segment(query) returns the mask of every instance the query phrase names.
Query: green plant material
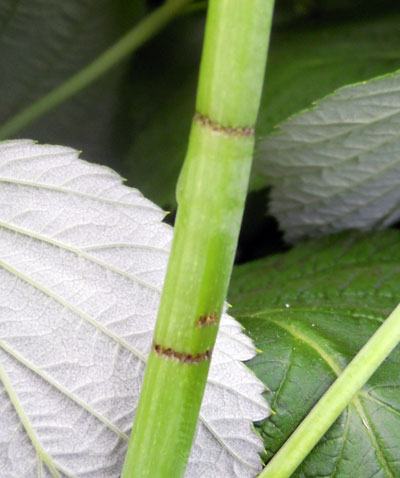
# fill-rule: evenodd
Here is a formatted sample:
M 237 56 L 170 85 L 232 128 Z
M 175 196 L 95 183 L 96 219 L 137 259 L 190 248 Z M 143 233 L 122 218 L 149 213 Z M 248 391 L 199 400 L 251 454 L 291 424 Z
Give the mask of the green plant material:
M 259 424 L 267 452 L 264 458 L 268 461 L 282 446 L 319 399 L 396 306 L 400 296 L 400 234 L 397 230 L 366 234 L 348 233 L 307 242 L 294 248 L 290 252 L 236 268 L 233 278 L 230 299 L 235 305 L 233 311 L 263 352 L 249 364 L 257 375 L 271 389 L 267 396 L 275 413 L 269 420 Z M 398 346 L 363 388 L 294 474 L 293 478 L 328 476 L 338 478 L 350 476 L 392 478 L 399 476 L 398 450 L 400 446 L 400 350 Z
M 370 0 L 366 3 L 361 0 L 281 0 L 277 5 L 275 15 L 278 24 L 297 24 L 304 20 L 309 21 L 322 20 L 326 18 L 345 19 L 351 18 L 374 17 L 388 11 L 395 11 L 399 8 L 396 0 Z
M 368 79 L 378 75 L 390 72 L 400 67 L 400 38 L 398 28 L 400 18 L 397 14 L 373 21 L 369 20 L 344 22 L 339 19 L 321 24 L 291 25 L 284 28 L 276 28 L 272 34 L 265 88 L 255 135 L 261 137 L 271 133 L 275 125 L 300 110 L 310 106 L 312 101 L 330 93 L 335 89 L 344 85 Z M 175 185 L 187 149 L 186 138 L 189 131 L 190 119 L 194 110 L 194 99 L 202 33 L 202 14 L 189 18 L 182 18 L 143 52 L 134 65 L 132 92 L 132 110 L 134 139 L 125 159 L 124 175 L 147 196 L 158 203 L 173 208 L 175 204 Z M 253 190 L 260 189 L 270 182 L 270 178 L 255 173 L 249 187 Z M 263 158 L 256 145 L 255 171 Z M 155 173 L 148 175 L 149 169 Z
M 185 164 L 177 187 L 178 210 L 173 243 L 154 336 L 154 341 L 147 366 L 140 399 L 122 476 L 126 478 L 137 477 L 179 477 L 183 476 L 194 433 L 214 343 L 231 273 L 247 189 L 254 144 L 254 126 L 257 115 L 265 67 L 273 5 L 273 0 L 211 0 L 209 5 L 196 106 Z
M 366 80 L 376 76 L 392 72 L 400 67 L 400 36 L 398 27 L 400 19 L 400 14 L 378 18 L 348 21 L 338 19 L 312 24 L 294 24 L 289 27 L 277 29 L 272 36 L 268 70 L 266 74 L 266 85 L 261 103 L 257 134 L 261 136 L 270 134 L 275 126 L 297 112 L 309 107 L 314 100 L 329 94 L 334 90 L 345 85 Z
M 195 110 L 195 97 L 202 42 L 204 33 L 204 14 L 180 17 L 165 31 L 138 53 L 133 66 L 131 90 L 132 94 L 132 130 L 134 138 L 124 161 L 124 173 L 130 182 L 137 185 L 144 194 L 160 204 L 170 208 L 176 207 L 175 190 L 178 177 L 186 152 L 192 117 Z M 148 170 L 153 170 L 153 174 L 149 175 Z
M 35 144 L 29 140 L 0 142 L 0 407 L 1 413 L 0 476 L 4 478 L 39 477 L 120 478 L 128 440 L 153 333 L 173 233 L 172 228 L 161 222 L 165 213 L 135 190 L 122 185 L 122 178 L 112 170 L 79 160 L 77 151 L 66 147 Z M 268 416 L 269 407 L 261 395 L 265 387 L 240 361 L 255 357 L 255 348 L 236 321 L 224 313 L 202 405 L 194 447 L 185 478 L 195 478 L 206 472 L 209 477 L 231 476 L 251 477 L 262 467 L 258 453 L 262 449 L 262 442 L 251 427 L 251 422 Z
M 190 14 L 195 12 L 202 11 L 206 11 L 208 4 L 208 0 L 199 0 L 194 2 L 189 5 L 182 11 L 182 15 Z
M 90 63 L 84 66 L 80 70 L 40 98 L 5 121 L 0 128 L 0 138 L 5 139 L 14 135 L 20 130 L 82 90 L 98 79 L 139 47 L 156 33 L 182 9 L 191 0 L 174 0 L 168 2 L 160 7 L 132 29 Z M 98 34 L 102 32 L 97 25 Z M 97 102 L 102 103 L 98 95 Z M 95 131 L 98 136 L 99 131 Z
M 288 241 L 295 241 L 305 236 L 317 236 L 354 228 L 366 230 L 388 226 L 400 218 L 400 160 L 398 152 L 400 145 L 400 133 L 398 125 L 400 118 L 400 72 L 342 89 L 318 103 L 314 109 L 296 116 L 281 126 L 282 134 L 270 137 L 262 144 L 264 172 L 274 178 L 270 210 L 278 219 Z
M 331 426 L 392 351 L 400 343 L 400 306 L 399 304 L 340 375 L 323 396 L 261 474 L 259 478 L 289 478 Z
M 3 131 L 2 138 L 14 135 L 22 137 L 34 137 L 42 141 L 79 146 L 86 151 L 87 157 L 110 164 L 123 143 L 118 130 L 119 122 L 124 120 L 120 112 L 123 99 L 120 90 L 127 70 L 123 65 L 102 78 L 83 93 L 65 102 L 55 113 L 51 113 L 20 130 L 21 124 L 7 131 L 3 126 L 13 118 L 84 67 L 124 34 L 145 12 L 145 0 L 130 1 L 96 0 L 69 0 L 65 2 L 33 0 L 0 0 L 0 62 L 1 66 L 0 87 L 2 94 L 0 116 L 0 127 Z

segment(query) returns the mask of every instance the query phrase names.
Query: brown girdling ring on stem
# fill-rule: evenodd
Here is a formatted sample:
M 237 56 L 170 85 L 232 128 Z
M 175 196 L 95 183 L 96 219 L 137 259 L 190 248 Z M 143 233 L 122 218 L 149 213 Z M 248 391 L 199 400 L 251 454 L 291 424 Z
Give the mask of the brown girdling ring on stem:
M 218 317 L 217 313 L 214 312 L 209 314 L 205 315 L 199 317 L 198 321 L 196 323 L 196 328 L 206 327 L 209 326 L 216 325 L 218 321 Z
M 152 348 L 155 353 L 160 356 L 164 357 L 168 359 L 173 359 L 179 362 L 187 364 L 196 364 L 206 360 L 210 360 L 212 353 L 212 349 L 207 350 L 203 353 L 195 354 L 190 354 L 176 351 L 171 348 L 167 348 L 159 344 L 153 343 Z
M 235 127 L 225 126 L 213 120 L 207 116 L 200 113 L 196 112 L 194 116 L 194 121 L 205 127 L 210 129 L 215 132 L 228 136 L 235 137 L 250 137 L 254 135 L 254 127 Z

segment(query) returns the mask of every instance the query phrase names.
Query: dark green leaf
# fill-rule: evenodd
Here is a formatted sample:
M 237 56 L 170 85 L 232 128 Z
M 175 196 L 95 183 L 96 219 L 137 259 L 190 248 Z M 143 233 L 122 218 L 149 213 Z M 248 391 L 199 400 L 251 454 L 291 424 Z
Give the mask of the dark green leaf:
M 306 19 L 319 19 L 324 17 L 329 18 L 339 18 L 351 16 L 358 18 L 361 16 L 367 17 L 381 14 L 385 11 L 390 11 L 399 6 L 396 0 L 370 0 L 366 2 L 363 0 L 281 0 L 275 3 L 275 19 L 279 24 L 299 21 Z
M 2 92 L 0 122 L 6 121 L 88 64 L 114 42 L 144 14 L 145 1 L 81 0 L 58 1 L 54 0 L 0 0 L 0 62 L 1 66 L 0 88 Z M 19 133 L 17 137 L 33 137 L 39 140 L 83 148 L 88 159 L 110 163 L 110 157 L 121 144 L 122 140 L 116 141 L 116 132 L 119 125 L 121 107 L 124 103 L 120 92 L 125 67 L 120 67 L 106 75 L 94 84 L 68 101 L 54 112 L 48 114 Z
M 284 254 L 235 268 L 230 298 L 234 306 L 233 313 L 241 322 L 262 352 L 249 365 L 271 390 L 266 395 L 277 415 L 258 425 L 265 442 L 267 461 L 277 451 L 329 386 L 397 304 L 400 296 L 400 232 L 386 231 L 362 236 L 354 232 L 307 242 Z M 378 370 L 296 472 L 292 478 L 373 478 L 397 478 L 400 474 L 400 348 L 398 347 Z
M 158 204 L 170 207 L 175 206 L 175 189 L 178 176 L 186 151 L 190 128 L 195 106 L 195 99 L 204 24 L 204 12 L 195 15 L 182 17 L 150 44 L 138 53 L 133 70 L 132 97 L 132 119 L 134 136 L 132 145 L 127 155 L 125 164 L 128 180 Z

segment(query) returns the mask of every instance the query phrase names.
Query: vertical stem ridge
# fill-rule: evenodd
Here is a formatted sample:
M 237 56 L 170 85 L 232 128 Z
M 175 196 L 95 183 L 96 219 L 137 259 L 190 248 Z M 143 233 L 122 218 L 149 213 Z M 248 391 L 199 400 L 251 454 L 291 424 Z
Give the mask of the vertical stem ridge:
M 160 478 L 183 477 L 194 434 L 209 367 L 210 360 L 185 360 L 186 357 L 208 358 L 213 348 L 232 269 L 247 190 L 254 147 L 254 126 L 258 111 L 263 82 L 274 0 L 210 0 L 208 12 L 195 115 L 192 124 L 187 155 L 177 188 L 178 211 L 174 238 L 154 336 L 155 348 L 150 352 L 139 404 L 122 477 L 127 478 L 155 477 Z

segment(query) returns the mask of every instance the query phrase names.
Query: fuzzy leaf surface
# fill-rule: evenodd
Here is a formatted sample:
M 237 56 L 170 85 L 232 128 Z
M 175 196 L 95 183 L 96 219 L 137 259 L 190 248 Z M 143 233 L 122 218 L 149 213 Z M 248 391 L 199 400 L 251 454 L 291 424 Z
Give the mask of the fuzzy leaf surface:
M 172 228 L 161 222 L 165 213 L 137 191 L 121 184 L 121 178 L 111 170 L 79 160 L 75 150 L 66 147 L 36 145 L 31 140 L 0 142 L 0 477 L 5 478 L 119 478 L 140 390 L 147 355 L 149 351 L 172 237 Z M 262 468 L 258 454 L 263 442 L 253 431 L 251 422 L 265 417 L 270 409 L 262 396 L 263 385 L 241 362 L 254 356 L 255 348 L 236 321 L 224 313 L 215 350 L 194 444 L 186 477 L 253 477 Z
M 397 221 L 400 217 L 400 72 L 391 75 L 341 89 L 317 103 L 314 109 L 298 115 L 281 125 L 281 134 L 270 136 L 262 144 L 264 174 L 274 178 L 271 196 L 271 211 L 278 219 L 288 241 L 296 241 L 305 236 L 318 236 L 355 228 L 365 230 L 387 226 Z
M 235 315 L 245 327 L 262 353 L 250 362 L 251 369 L 270 387 L 267 397 L 275 413 L 270 419 L 259 424 L 267 452 L 265 459 L 270 460 L 331 384 L 399 302 L 400 294 L 400 234 L 397 230 L 363 234 L 346 233 L 304 243 L 284 254 L 238 267 L 234 273 L 230 297 Z M 400 446 L 400 349 L 398 346 L 359 393 L 294 474 L 292 478 L 373 478 L 395 478 L 400 476 L 400 463 L 398 451 Z
M 307 22 L 304 24 L 298 21 L 284 28 L 277 28 L 272 36 L 266 74 L 266 86 L 261 104 L 257 132 L 260 137 L 270 134 L 274 127 L 292 115 L 311 106 L 312 102 L 329 94 L 337 88 L 389 73 L 400 67 L 400 59 L 398 52 L 400 45 L 400 37 L 398 26 L 400 15 L 393 14 L 370 19 L 357 16 L 357 21 L 334 17 L 328 21 Z M 349 6 L 351 2 L 338 2 L 334 0 L 332 6 L 344 8 Z M 329 7 L 325 0 L 314 7 L 322 9 Z M 326 11 L 325 15 L 329 18 L 333 12 Z M 383 2 L 378 2 L 375 7 L 381 8 Z

